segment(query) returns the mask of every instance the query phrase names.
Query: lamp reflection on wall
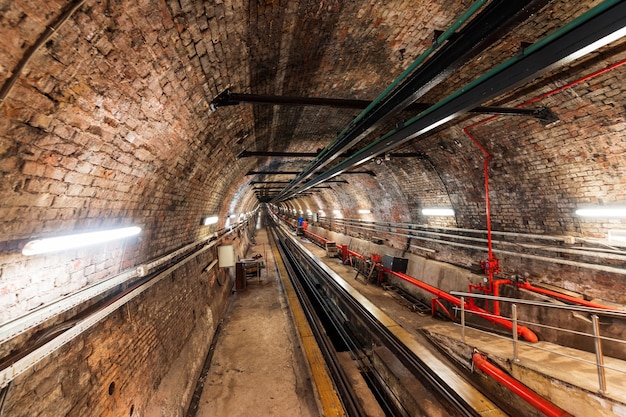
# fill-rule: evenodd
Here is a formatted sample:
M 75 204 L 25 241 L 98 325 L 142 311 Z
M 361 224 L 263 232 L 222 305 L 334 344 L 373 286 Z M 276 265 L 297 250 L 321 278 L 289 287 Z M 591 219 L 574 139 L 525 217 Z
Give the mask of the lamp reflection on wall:
M 626 206 L 614 206 L 610 207 L 592 207 L 577 209 L 575 213 L 581 217 L 608 218 L 626 218 Z
M 423 208 L 422 211 L 422 215 L 427 216 L 454 216 L 454 210 L 449 208 Z
M 35 240 L 28 242 L 22 250 L 22 255 L 29 256 L 39 254 L 55 252 L 89 246 L 130 237 L 138 234 L 142 231 L 140 227 L 133 226 L 124 228 L 82 233 L 48 238 Z

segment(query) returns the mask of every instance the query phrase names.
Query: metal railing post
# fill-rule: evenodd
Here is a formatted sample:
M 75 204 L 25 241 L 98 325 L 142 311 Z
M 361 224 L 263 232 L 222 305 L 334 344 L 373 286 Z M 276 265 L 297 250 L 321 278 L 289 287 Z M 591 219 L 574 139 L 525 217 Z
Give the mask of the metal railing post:
M 599 392 L 602 394 L 606 394 L 606 382 L 604 364 L 602 351 L 601 340 L 599 333 L 599 317 L 596 315 L 592 315 L 592 322 L 595 348 L 597 369 L 599 381 Z
M 461 308 L 461 340 L 464 344 L 465 342 L 465 298 L 461 296 L 460 300 Z
M 514 363 L 519 361 L 518 356 L 518 337 L 517 322 L 518 318 L 517 313 L 517 306 L 516 304 L 512 304 L 512 316 L 513 350 L 513 359 Z

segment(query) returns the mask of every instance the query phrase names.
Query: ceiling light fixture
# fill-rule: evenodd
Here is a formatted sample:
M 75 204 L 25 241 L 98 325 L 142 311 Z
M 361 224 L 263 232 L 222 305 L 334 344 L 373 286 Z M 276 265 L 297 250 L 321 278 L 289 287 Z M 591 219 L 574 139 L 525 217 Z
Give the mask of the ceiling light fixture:
M 140 227 L 133 226 L 124 228 L 82 233 L 49 238 L 39 239 L 28 242 L 22 250 L 22 254 L 26 256 L 30 256 L 39 254 L 55 252 L 83 247 L 121 239 L 139 234 L 142 231 Z
M 358 212 L 360 214 L 369 214 L 372 212 L 368 209 L 359 209 Z

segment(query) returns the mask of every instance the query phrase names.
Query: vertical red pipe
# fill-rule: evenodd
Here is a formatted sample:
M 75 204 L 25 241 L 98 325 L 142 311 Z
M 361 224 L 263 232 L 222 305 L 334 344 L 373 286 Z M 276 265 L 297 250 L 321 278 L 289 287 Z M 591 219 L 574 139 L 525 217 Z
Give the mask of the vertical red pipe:
M 490 211 L 489 188 L 488 166 L 492 156 L 479 142 L 470 131 L 470 129 L 493 120 L 500 115 L 494 115 L 469 125 L 462 129 L 462 130 L 478 147 L 484 155 L 485 196 L 487 223 L 488 245 L 488 259 L 484 266 L 489 279 L 487 292 L 493 292 L 493 275 L 499 273 L 499 267 L 497 258 L 493 255 L 492 246 L 491 215 Z M 520 108 L 556 94 L 572 87 L 576 85 L 594 78 L 626 64 L 626 58 L 606 67 L 572 81 L 562 86 L 528 100 L 514 107 Z M 496 300 L 494 303 L 494 312 L 499 307 Z
M 496 297 L 500 296 L 499 295 L 499 286 L 505 284 L 509 284 L 513 283 L 510 280 L 506 279 L 500 279 L 502 280 L 497 280 L 493 282 L 493 295 Z M 499 302 L 494 300 L 493 309 L 493 314 L 499 316 L 500 314 Z

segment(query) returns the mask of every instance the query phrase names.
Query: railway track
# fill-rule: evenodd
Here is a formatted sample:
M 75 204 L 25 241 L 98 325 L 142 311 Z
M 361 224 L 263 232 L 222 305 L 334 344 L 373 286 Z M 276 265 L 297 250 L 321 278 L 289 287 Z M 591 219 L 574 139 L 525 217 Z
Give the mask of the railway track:
M 434 359 L 432 352 L 425 347 L 415 346 L 417 341 L 370 303 L 364 301 L 361 295 L 309 252 L 289 231 L 273 223 L 269 229 L 276 243 L 298 297 L 320 346 L 337 391 L 348 416 L 384 415 L 389 416 L 458 416 L 505 415 L 453 370 L 443 368 L 441 359 Z M 347 351 L 380 407 L 375 413 L 364 407 L 360 392 L 354 389 L 350 378 L 340 359 Z M 410 373 L 410 388 L 405 392 L 406 379 L 393 373 Z

